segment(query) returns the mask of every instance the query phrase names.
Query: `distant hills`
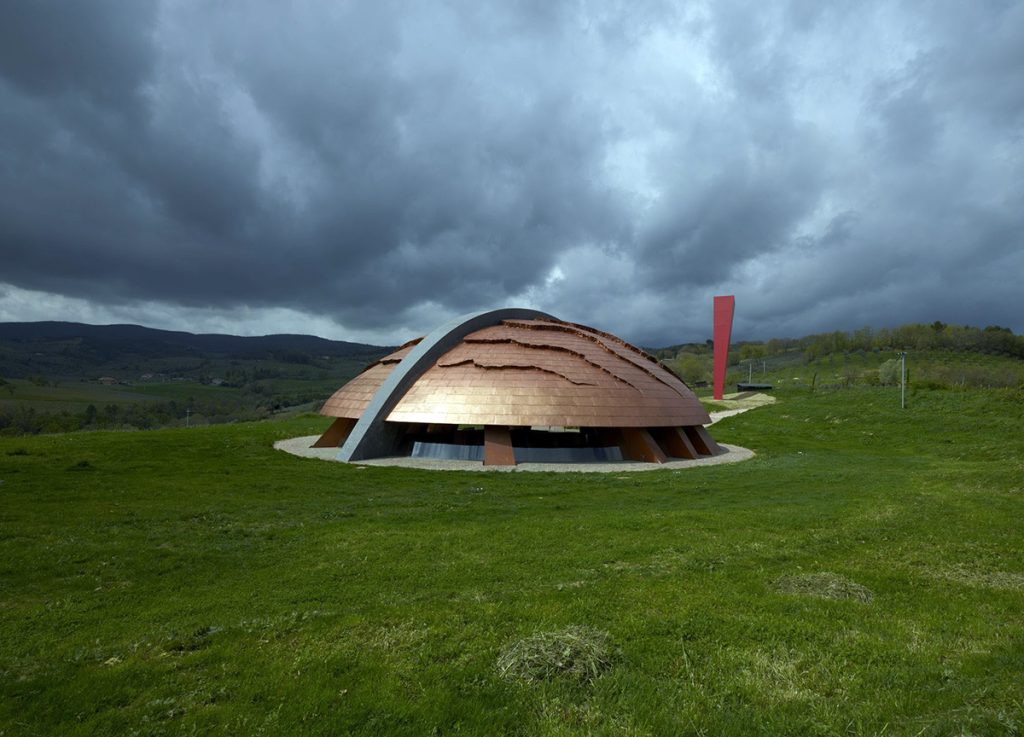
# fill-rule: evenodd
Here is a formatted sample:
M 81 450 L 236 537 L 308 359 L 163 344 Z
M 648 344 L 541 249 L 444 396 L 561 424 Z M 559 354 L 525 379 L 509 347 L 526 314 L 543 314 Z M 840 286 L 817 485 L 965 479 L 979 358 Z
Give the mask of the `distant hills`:
M 219 334 L 202 334 L 154 329 L 136 325 L 92 325 L 80 323 L 48 321 L 0 323 L 0 376 L 26 377 L 38 374 L 72 376 L 84 375 L 113 368 L 120 364 L 131 363 L 133 368 L 152 360 L 188 359 L 191 365 L 197 360 L 262 360 L 296 364 L 311 364 L 327 359 L 346 359 L 371 361 L 388 351 L 386 347 L 342 341 L 335 341 L 308 335 L 280 334 L 250 337 Z
M 280 334 L 247 337 L 222 334 L 194 334 L 186 332 L 155 329 L 137 325 L 93 325 L 71 322 L 45 321 L 0 323 L 0 340 L 29 341 L 63 341 L 79 339 L 102 345 L 115 345 L 156 351 L 162 354 L 180 352 L 184 354 L 207 353 L 223 356 L 254 358 L 272 351 L 293 350 L 318 355 L 343 356 L 379 352 L 383 347 L 366 344 L 330 340 L 310 335 Z

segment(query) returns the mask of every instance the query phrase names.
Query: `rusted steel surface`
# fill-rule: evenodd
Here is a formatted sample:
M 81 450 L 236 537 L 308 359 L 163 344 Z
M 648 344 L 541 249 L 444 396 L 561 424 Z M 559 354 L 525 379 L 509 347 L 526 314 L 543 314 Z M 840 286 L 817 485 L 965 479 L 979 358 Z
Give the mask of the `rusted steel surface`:
M 688 429 L 698 437 L 706 450 L 711 455 L 717 455 L 726 451 L 725 449 L 719 446 L 705 427 L 698 425 Z M 698 445 L 695 441 L 694 446 Z
M 343 417 L 338 417 L 327 430 L 311 447 L 317 448 L 332 447 L 337 447 L 341 445 L 348 436 L 357 421 L 353 418 Z
M 515 455 L 510 432 L 507 427 L 486 426 L 484 432 L 484 465 L 516 465 Z
M 682 428 L 686 436 L 690 441 L 698 453 L 703 456 L 716 455 L 724 451 L 714 440 L 710 434 L 703 426 L 697 425 L 693 426 L 687 426 Z
M 681 428 L 672 427 L 670 428 L 652 428 L 650 431 L 655 440 L 668 456 L 675 458 L 690 459 L 697 459 L 699 455 L 695 448 Z
M 666 455 L 653 438 L 648 430 L 641 428 L 622 428 L 621 433 L 621 447 L 623 458 L 628 460 L 658 463 L 663 463 L 667 461 Z
M 707 412 L 682 381 L 647 354 L 611 336 L 581 326 L 550 320 L 505 320 L 502 324 L 475 331 L 443 356 L 417 380 L 388 416 L 390 422 L 531 426 L 610 427 L 667 427 L 711 422 Z

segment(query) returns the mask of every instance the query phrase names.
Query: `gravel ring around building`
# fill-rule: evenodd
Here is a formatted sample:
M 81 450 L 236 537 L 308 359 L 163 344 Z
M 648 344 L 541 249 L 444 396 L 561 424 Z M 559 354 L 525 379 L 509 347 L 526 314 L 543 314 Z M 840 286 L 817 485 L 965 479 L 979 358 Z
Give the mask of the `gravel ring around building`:
M 655 463 L 624 461 L 604 463 L 521 463 L 514 466 L 484 466 L 480 461 L 458 460 L 443 460 L 401 457 L 393 457 L 364 460 L 349 465 L 359 466 L 377 466 L 411 468 L 427 470 L 509 472 L 519 471 L 536 472 L 633 472 L 663 470 L 676 470 L 694 467 L 739 462 L 754 457 L 754 451 L 738 446 L 719 443 L 727 452 L 719 455 L 690 460 L 674 460 L 661 464 Z M 313 448 L 309 446 L 318 439 L 318 434 L 274 442 L 274 448 L 297 456 L 337 462 L 338 448 Z
M 505 472 L 523 471 L 536 472 L 584 472 L 589 473 L 634 472 L 664 470 L 677 470 L 695 467 L 740 462 L 754 457 L 754 452 L 740 446 L 718 443 L 726 452 L 719 455 L 690 460 L 679 459 L 660 464 L 656 463 L 625 461 L 602 463 L 521 463 L 514 466 L 484 466 L 480 461 L 427 459 L 404 457 L 390 457 L 359 461 L 350 465 L 398 467 L 431 470 L 443 470 Z M 310 447 L 320 436 L 312 435 L 276 441 L 273 448 L 301 457 L 338 462 L 338 448 L 316 448 Z M 763 394 L 750 396 L 737 408 L 710 413 L 712 424 L 731 416 L 774 402 L 776 398 Z M 738 395 L 727 395 L 725 399 L 730 400 Z

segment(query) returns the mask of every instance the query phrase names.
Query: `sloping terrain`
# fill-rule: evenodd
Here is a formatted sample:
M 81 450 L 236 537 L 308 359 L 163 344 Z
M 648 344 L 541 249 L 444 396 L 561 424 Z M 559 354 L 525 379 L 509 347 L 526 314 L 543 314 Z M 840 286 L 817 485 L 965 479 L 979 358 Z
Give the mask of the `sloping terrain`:
M 244 360 L 271 360 L 285 363 L 308 364 L 340 357 L 373 360 L 386 350 L 372 345 L 329 340 L 309 335 L 273 335 L 249 337 L 159 330 L 135 325 L 112 325 L 100 326 L 66 322 L 35 322 L 31 323 L 0 323 L 0 376 L 19 378 L 41 375 L 49 377 L 96 377 L 105 374 L 136 376 L 140 373 L 164 372 L 171 370 L 187 375 L 199 365 L 227 359 Z
M 905 412 L 894 387 L 857 387 L 828 391 L 782 387 L 776 403 L 721 421 L 715 435 L 758 452 L 750 462 L 680 471 L 594 475 L 443 473 L 322 463 L 271 450 L 273 440 L 324 431 L 325 417 L 173 430 L 0 439 L 0 734 L 242 734 L 745 735 L 756 734 L 1017 735 L 1022 725 L 1024 650 L 1024 448 L 1022 395 L 1010 390 L 913 390 Z

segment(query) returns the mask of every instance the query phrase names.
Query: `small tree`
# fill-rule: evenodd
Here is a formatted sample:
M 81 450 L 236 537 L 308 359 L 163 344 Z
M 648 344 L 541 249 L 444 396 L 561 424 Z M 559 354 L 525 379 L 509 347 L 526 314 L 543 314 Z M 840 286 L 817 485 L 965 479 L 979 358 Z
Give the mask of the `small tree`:
M 710 368 L 706 359 L 691 353 L 681 353 L 675 365 L 678 372 L 685 382 L 690 383 L 709 380 L 710 374 Z
M 880 365 L 879 370 L 879 379 L 881 384 L 886 385 L 894 385 L 900 383 L 900 361 L 896 359 L 889 359 Z

